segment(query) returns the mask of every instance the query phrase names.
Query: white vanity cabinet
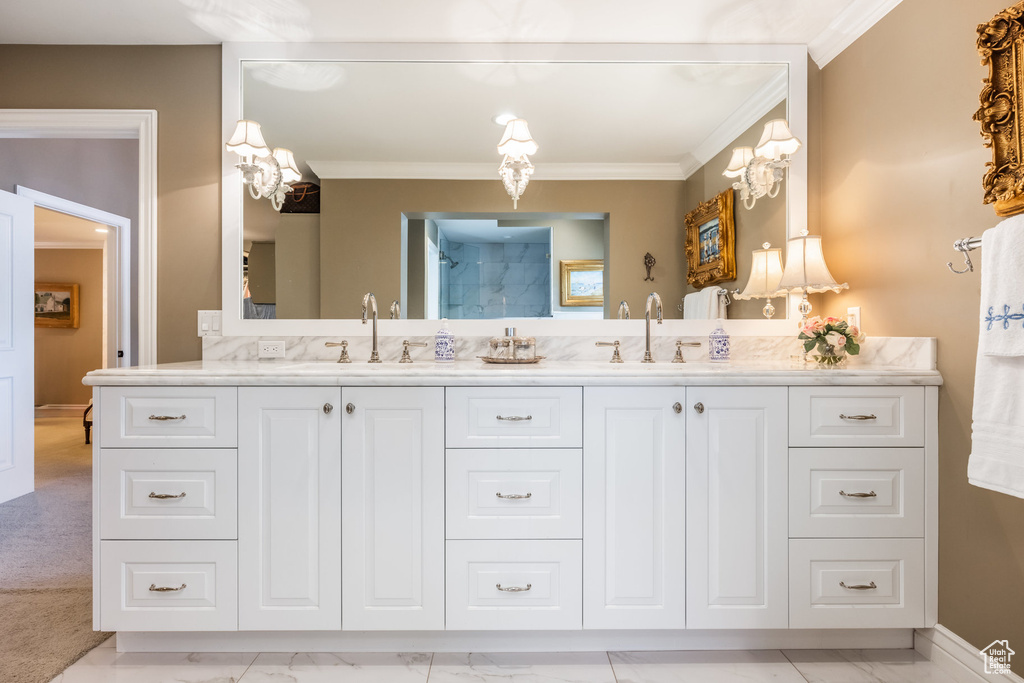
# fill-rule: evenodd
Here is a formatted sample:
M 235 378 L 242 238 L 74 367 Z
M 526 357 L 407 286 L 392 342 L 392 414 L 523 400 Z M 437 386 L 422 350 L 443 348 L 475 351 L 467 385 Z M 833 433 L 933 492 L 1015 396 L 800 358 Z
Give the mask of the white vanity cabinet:
M 336 387 L 239 387 L 238 392 L 238 493 L 239 515 L 238 554 L 238 630 L 338 630 L 341 626 L 341 390 Z
M 342 391 L 342 572 L 343 630 L 444 630 L 444 389 L 440 387 L 345 387 Z
M 680 629 L 685 627 L 686 482 L 685 451 L 686 416 L 682 414 L 687 395 L 684 387 L 586 387 L 584 393 L 584 629 Z
M 688 387 L 686 391 L 687 627 L 698 629 L 721 628 L 785 628 L 789 625 L 787 534 L 788 501 L 787 432 L 787 387 Z

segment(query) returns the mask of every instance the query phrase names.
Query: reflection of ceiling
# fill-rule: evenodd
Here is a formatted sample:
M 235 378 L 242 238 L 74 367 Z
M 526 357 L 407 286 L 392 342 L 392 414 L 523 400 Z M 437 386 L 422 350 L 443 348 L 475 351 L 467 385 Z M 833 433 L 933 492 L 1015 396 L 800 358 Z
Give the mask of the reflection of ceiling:
M 606 178 L 685 179 L 785 98 L 788 84 L 785 64 L 527 63 L 249 63 L 245 66 L 243 116 L 260 122 L 268 144 L 289 148 L 321 178 L 495 178 L 500 156 L 495 149 L 503 129 L 491 121 L 495 115 L 510 112 L 527 119 L 540 149 L 532 158 L 537 167 L 534 179 Z
M 37 0 L 33 2 L 5 2 L 0 33 L 1 43 L 88 44 L 191 44 L 256 41 L 335 42 L 404 42 L 743 43 L 808 44 L 811 56 L 822 67 L 898 4 L 900 0 L 605 0 L 435 0 L 429 2 L 406 0 L 182 0 Z
M 96 228 L 103 228 L 108 227 L 101 224 L 74 216 L 47 209 L 35 207 L 35 241 L 37 245 L 63 246 L 71 248 L 102 248 L 108 235 L 96 232 Z
M 498 227 L 498 220 L 437 220 L 436 223 L 440 232 L 447 239 L 454 242 L 471 243 L 550 243 L 551 226 L 536 227 L 526 227 L 514 226 Z

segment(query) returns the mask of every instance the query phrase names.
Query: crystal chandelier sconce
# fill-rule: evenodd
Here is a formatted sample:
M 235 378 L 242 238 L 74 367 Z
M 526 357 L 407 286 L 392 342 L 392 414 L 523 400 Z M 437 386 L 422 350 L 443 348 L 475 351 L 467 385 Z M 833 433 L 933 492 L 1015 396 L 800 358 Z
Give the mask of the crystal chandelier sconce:
M 746 286 L 742 292 L 735 292 L 734 297 L 739 300 L 766 299 L 766 304 L 762 310 L 763 315 L 770 320 L 776 311 L 770 299 L 780 295 L 780 283 L 783 277 L 782 252 L 780 248 L 771 248 L 770 243 L 764 242 L 763 248 L 752 252 L 752 262 L 750 275 Z
M 722 175 L 739 179 L 733 183 L 733 188 L 739 192 L 744 205 L 748 210 L 753 208 L 758 198 L 765 197 L 774 198 L 779 194 L 784 176 L 784 170 L 790 166 L 790 156 L 800 149 L 802 143 L 793 135 L 784 119 L 774 119 L 765 124 L 761 139 L 756 148 L 746 147 L 735 148 L 729 165 Z
M 525 190 L 534 171 L 534 167 L 528 156 L 536 153 L 538 145 L 531 137 L 526 119 L 517 118 L 511 120 L 507 123 L 502 137 L 497 147 L 498 153 L 503 155 L 503 159 L 499 168 L 499 175 L 507 192 L 513 200 L 514 209 L 516 209 L 518 200 Z
M 242 159 L 236 166 L 243 174 L 243 183 L 248 186 L 250 195 L 255 199 L 269 199 L 275 211 L 280 211 L 285 199 L 285 195 L 291 190 L 291 185 L 302 179 L 291 150 L 276 147 L 271 151 L 264 140 L 259 123 L 249 120 L 239 120 L 232 136 L 225 146 L 227 150 L 235 153 Z

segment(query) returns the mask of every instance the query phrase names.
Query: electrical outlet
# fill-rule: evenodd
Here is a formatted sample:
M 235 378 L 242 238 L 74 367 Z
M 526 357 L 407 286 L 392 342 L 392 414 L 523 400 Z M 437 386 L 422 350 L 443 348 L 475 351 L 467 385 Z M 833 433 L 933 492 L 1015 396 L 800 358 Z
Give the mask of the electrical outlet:
M 258 341 L 258 358 L 285 358 L 285 341 Z
M 222 316 L 220 310 L 198 310 L 198 337 L 217 336 L 222 336 L 221 325 Z
M 848 307 L 847 312 L 847 321 L 850 326 L 855 326 L 860 330 L 862 330 L 862 324 L 861 309 L 860 305 L 855 307 Z

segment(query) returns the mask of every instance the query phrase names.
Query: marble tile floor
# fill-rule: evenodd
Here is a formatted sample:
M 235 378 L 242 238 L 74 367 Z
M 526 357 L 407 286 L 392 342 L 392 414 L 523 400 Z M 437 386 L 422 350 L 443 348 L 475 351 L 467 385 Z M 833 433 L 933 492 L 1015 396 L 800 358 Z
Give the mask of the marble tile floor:
M 966 670 L 954 677 L 913 650 L 803 650 L 525 653 L 281 653 L 217 654 L 116 653 L 113 637 L 57 676 L 52 683 L 424 683 L 730 683 L 959 683 L 983 680 Z

